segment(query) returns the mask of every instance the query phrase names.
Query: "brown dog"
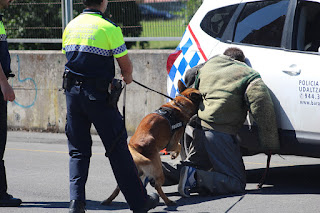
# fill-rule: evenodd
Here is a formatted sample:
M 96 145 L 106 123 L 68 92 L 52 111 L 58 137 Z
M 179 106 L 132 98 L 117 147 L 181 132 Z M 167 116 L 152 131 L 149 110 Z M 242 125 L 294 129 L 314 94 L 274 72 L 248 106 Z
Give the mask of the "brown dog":
M 176 158 L 180 152 L 181 145 L 178 143 L 183 135 L 185 125 L 194 114 L 196 114 L 202 96 L 198 90 L 190 88 L 186 88 L 184 84 L 179 80 L 178 85 L 180 95 L 173 100 L 163 105 L 161 108 L 171 111 L 171 116 L 180 121 L 181 124 L 171 125 L 167 118 L 158 113 L 152 113 L 143 118 L 136 131 L 129 142 L 128 146 L 138 170 L 141 179 L 144 184 L 147 179 L 154 186 L 160 196 L 164 201 L 167 206 L 175 205 L 175 202 L 169 200 L 161 188 L 165 180 L 159 151 L 165 148 L 169 151 L 175 151 L 171 155 L 172 158 Z M 118 186 L 109 198 L 102 202 L 103 205 L 109 205 L 112 201 L 119 193 L 120 190 Z M 180 126 L 181 127 L 173 131 L 174 127 Z

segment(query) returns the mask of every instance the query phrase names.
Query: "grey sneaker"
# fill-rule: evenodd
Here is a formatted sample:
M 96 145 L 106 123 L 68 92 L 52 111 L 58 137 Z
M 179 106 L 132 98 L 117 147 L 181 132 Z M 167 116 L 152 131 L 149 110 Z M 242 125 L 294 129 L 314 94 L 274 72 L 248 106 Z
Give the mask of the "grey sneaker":
M 190 197 L 190 190 L 196 186 L 196 182 L 195 175 L 196 169 L 192 167 L 188 166 L 186 166 L 181 169 L 179 183 L 178 187 L 178 191 L 182 197 Z
M 159 203 L 159 195 L 157 193 L 153 193 L 150 195 L 148 195 L 148 199 L 146 203 L 144 208 L 138 210 L 134 210 L 133 213 L 146 213 L 151 209 L 155 208 Z

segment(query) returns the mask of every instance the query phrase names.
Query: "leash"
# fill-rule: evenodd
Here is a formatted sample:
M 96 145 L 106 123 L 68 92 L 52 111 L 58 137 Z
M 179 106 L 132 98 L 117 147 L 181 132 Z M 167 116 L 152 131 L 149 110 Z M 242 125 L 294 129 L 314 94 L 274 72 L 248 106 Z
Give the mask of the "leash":
M 173 100 L 175 99 L 171 97 L 162 93 L 152 89 L 134 80 L 133 81 L 133 82 L 149 90 L 157 93 L 171 100 Z
M 127 90 L 127 86 L 126 82 L 123 82 L 123 90 L 122 105 L 122 110 L 123 124 L 125 128 L 126 126 L 126 106 Z
M 126 126 L 125 123 L 125 112 L 126 98 L 126 84 L 124 81 L 124 86 L 122 87 L 124 87 L 123 91 L 124 89 L 123 96 L 123 110 L 122 108 L 123 111 L 122 116 L 123 114 L 124 128 Z
M 263 185 L 265 182 L 265 180 L 268 174 L 270 166 L 271 155 L 272 155 L 271 151 L 269 151 L 267 159 L 267 164 L 263 175 L 260 180 L 258 186 L 257 184 L 257 189 L 261 189 Z

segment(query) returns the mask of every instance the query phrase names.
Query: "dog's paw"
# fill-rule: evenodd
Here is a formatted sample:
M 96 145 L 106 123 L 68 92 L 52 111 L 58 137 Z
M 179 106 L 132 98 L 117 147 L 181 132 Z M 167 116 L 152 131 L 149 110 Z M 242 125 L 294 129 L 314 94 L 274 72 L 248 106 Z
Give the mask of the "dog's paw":
M 179 153 L 177 152 L 172 152 L 170 155 L 172 160 L 176 159 L 178 157 Z

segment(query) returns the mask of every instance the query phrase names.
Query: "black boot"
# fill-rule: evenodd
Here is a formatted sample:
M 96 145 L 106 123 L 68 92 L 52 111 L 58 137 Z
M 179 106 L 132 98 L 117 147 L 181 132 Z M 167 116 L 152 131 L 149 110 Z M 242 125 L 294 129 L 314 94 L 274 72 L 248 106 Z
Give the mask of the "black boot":
M 85 205 L 86 205 L 85 201 L 75 200 L 71 200 L 70 202 L 69 213 L 84 213 L 85 211 Z
M 150 194 L 152 195 L 148 195 L 148 199 L 146 203 L 144 208 L 137 210 L 133 210 L 133 213 L 146 213 L 151 209 L 155 208 L 159 203 L 159 198 L 158 194 L 154 193 Z
M 15 198 L 13 198 L 13 196 L 9 194 L 6 193 L 0 196 L 0 206 L 3 207 L 16 207 L 20 206 L 22 202 L 21 199 Z

